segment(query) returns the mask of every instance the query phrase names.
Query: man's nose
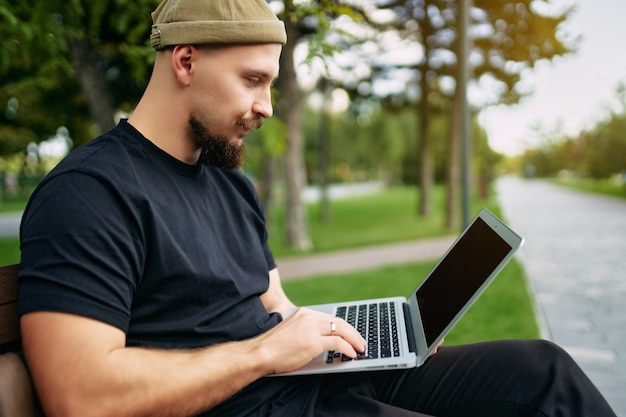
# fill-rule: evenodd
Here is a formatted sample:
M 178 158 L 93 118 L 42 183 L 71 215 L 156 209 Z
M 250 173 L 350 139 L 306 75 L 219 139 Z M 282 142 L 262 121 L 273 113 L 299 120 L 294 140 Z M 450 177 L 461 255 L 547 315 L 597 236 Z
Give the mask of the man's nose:
M 272 117 L 273 113 L 273 109 L 271 99 L 271 92 L 269 89 L 266 93 L 258 97 L 255 101 L 253 105 L 252 111 L 257 115 L 261 116 L 266 119 Z

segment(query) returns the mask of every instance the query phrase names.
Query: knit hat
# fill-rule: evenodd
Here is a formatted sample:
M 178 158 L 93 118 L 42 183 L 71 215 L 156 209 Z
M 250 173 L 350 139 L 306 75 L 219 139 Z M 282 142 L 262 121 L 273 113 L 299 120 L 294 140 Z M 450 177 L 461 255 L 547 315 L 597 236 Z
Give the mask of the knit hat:
M 284 23 L 278 19 L 265 0 L 163 0 L 152 14 L 153 25 L 150 38 L 153 48 L 158 50 L 170 45 L 193 44 L 229 44 L 286 43 L 286 34 Z

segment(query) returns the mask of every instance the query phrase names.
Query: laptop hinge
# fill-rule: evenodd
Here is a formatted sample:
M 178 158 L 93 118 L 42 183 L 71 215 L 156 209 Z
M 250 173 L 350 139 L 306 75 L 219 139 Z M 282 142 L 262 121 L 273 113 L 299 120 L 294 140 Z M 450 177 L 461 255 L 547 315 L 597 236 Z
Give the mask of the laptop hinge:
M 408 338 L 409 348 L 410 352 L 416 353 L 417 351 L 415 340 L 415 336 L 412 324 L 411 316 L 410 315 L 409 306 L 407 302 L 402 303 L 406 329 Z

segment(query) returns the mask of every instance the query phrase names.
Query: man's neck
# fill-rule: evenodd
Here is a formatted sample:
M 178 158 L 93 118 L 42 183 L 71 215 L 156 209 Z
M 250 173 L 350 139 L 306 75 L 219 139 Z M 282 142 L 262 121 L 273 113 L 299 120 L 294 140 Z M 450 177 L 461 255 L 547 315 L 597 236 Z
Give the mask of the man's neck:
M 149 87 L 128 120 L 128 122 L 144 136 L 158 147 L 175 158 L 188 164 L 197 164 L 200 152 L 191 142 L 187 133 L 188 123 L 180 109 L 183 106 L 178 106 L 169 94 L 162 94 L 160 90 Z

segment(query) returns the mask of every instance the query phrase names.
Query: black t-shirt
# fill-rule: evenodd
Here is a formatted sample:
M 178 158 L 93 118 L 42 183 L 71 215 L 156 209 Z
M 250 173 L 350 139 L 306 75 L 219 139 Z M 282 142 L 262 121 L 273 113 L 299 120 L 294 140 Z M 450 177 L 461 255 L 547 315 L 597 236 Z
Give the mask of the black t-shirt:
M 193 166 L 182 163 L 156 147 L 124 120 L 115 129 L 74 151 L 51 172 L 35 191 L 24 215 L 21 229 L 20 314 L 41 310 L 78 314 L 108 323 L 126 332 L 128 345 L 142 345 L 166 348 L 190 348 L 249 338 L 267 330 L 280 321 L 280 315 L 268 315 L 258 297 L 268 289 L 268 273 L 275 265 L 268 246 L 263 212 L 250 181 L 240 173 L 203 165 Z
M 24 214 L 20 231 L 21 249 L 19 312 L 52 311 L 81 315 L 113 325 L 127 333 L 127 346 L 148 346 L 160 348 L 193 348 L 249 338 L 268 330 L 282 320 L 280 315 L 267 313 L 259 297 L 269 286 L 268 271 L 276 267 L 268 245 L 263 211 L 251 182 L 240 173 L 203 165 L 193 166 L 182 163 L 158 148 L 123 120 L 117 127 L 71 153 L 42 182 L 34 192 Z M 298 385 L 285 378 L 265 378 L 250 385 L 234 398 L 212 411 L 222 416 L 257 415 L 265 414 L 276 396 L 282 397 L 285 387 Z M 297 409 L 303 406 L 302 400 L 291 405 Z

